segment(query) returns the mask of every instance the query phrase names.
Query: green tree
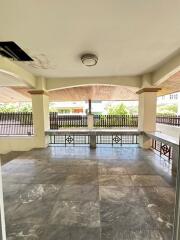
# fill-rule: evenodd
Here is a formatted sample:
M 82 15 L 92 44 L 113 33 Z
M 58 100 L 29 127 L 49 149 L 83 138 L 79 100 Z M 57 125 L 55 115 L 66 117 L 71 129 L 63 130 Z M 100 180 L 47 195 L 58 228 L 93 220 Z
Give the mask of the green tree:
M 12 112 L 31 112 L 32 110 L 32 104 L 30 103 L 6 103 L 4 104 L 0 104 L 0 112 L 8 113 L 9 111 L 9 113 Z
M 49 103 L 49 112 L 58 112 L 58 108 L 56 107 L 54 103 Z
M 129 111 L 127 107 L 122 103 L 116 106 L 109 106 L 107 110 L 108 114 L 111 115 L 128 115 L 129 113 Z
M 163 114 L 176 115 L 177 114 L 178 108 L 177 104 L 173 104 L 171 105 L 158 106 L 157 109 L 157 114 Z
M 19 112 L 32 112 L 32 104 L 30 103 L 24 103 L 20 105 L 18 109 Z

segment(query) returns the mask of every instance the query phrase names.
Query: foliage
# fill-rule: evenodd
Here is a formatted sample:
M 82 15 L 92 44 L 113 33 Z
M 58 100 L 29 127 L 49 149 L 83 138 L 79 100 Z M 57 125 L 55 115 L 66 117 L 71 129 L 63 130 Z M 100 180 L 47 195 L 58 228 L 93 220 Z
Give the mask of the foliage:
M 54 104 L 54 103 L 49 103 L 49 112 L 58 112 L 57 106 L 56 108 Z
M 158 106 L 157 109 L 157 114 L 165 114 L 176 115 L 178 110 L 178 108 L 177 104 L 173 104 L 171 105 Z
M 0 104 L 0 112 L 5 112 L 3 113 L 10 112 L 32 112 L 32 104 L 30 103 L 20 103 L 16 104 L 8 103 L 6 104 Z
M 128 106 L 129 114 L 132 115 L 138 115 L 138 106 Z
M 108 114 L 111 115 L 129 115 L 130 113 L 127 107 L 122 103 L 123 104 L 120 104 L 116 106 L 109 106 L 107 110 Z

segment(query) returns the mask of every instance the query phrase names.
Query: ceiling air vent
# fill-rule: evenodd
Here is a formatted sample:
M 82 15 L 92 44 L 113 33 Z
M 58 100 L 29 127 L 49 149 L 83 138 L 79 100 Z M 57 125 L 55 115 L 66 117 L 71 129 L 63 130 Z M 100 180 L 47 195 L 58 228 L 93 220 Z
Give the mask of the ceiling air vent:
M 15 42 L 11 41 L 7 41 L 5 42 L 0 42 L 0 55 L 17 61 L 32 61 L 34 60 L 18 46 Z

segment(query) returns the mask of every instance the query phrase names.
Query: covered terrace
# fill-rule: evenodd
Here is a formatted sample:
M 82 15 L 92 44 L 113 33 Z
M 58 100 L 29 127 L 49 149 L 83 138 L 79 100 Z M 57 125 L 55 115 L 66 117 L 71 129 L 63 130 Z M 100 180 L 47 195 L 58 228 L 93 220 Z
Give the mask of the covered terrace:
M 180 91 L 180 13 L 180 5 L 177 0 L 135 1 L 126 0 L 98 1 L 85 1 L 79 0 L 72 2 L 62 0 L 48 1 L 18 1 L 2 0 L 0 14 L 0 102 L 32 101 L 32 113 L 18 114 L 11 114 L 10 126 L 18 123 L 26 134 L 4 134 L 2 128 L 7 116 L 1 118 L 0 152 L 2 159 L 2 184 L 0 184 L 2 236 L 4 240 L 28 240 L 32 239 L 55 240 L 97 240 L 161 240 L 180 240 L 180 192 L 179 145 L 178 134 L 174 138 L 166 126 L 164 134 L 157 132 L 157 122 L 166 123 L 164 119 L 156 117 L 157 96 Z M 91 113 L 91 103 L 95 100 L 138 100 L 139 104 L 138 116 L 121 116 L 118 120 L 111 117 L 100 118 Z M 56 125 L 57 116 L 49 116 L 49 101 L 73 101 L 82 100 L 89 101 L 89 113 L 73 121 L 72 126 L 64 127 L 62 118 Z M 179 116 L 169 117 L 169 123 L 179 129 Z M 158 156 L 151 148 L 159 151 Z M 76 125 L 79 120 L 82 126 Z M 9 130 L 6 125 L 5 132 Z

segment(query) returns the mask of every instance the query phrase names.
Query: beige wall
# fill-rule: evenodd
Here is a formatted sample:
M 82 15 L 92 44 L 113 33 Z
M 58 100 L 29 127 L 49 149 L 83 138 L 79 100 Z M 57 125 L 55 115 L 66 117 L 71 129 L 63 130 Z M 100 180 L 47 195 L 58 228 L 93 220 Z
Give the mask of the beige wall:
M 171 136 L 177 138 L 179 138 L 180 136 L 180 127 L 173 126 L 169 125 L 161 124 L 156 124 L 156 131 L 158 131 Z
M 30 150 L 35 147 L 35 137 L 20 137 L 12 136 L 10 137 L 6 136 L 2 136 L 4 137 L 0 137 L 0 154 L 5 154 L 12 151 L 26 151 Z

